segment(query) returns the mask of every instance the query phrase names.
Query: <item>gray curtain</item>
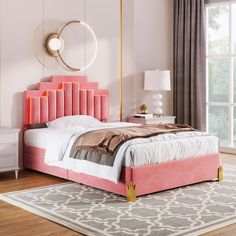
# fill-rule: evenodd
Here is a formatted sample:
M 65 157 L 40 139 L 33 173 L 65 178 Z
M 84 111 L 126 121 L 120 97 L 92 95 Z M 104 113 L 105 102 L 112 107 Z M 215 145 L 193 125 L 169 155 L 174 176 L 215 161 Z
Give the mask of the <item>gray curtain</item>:
M 206 126 L 206 57 L 205 22 L 205 11 L 204 0 L 174 0 L 174 92 L 174 113 L 177 123 L 183 123 L 188 124 L 200 130 L 205 130 Z

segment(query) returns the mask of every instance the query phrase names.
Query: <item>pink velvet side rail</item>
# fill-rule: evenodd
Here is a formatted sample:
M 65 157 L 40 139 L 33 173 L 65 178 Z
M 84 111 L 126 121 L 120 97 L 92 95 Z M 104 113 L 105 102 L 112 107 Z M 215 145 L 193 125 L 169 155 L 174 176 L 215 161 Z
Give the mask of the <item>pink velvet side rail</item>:
M 220 165 L 220 161 L 218 153 L 179 160 L 163 163 L 156 165 L 147 165 L 136 167 L 123 167 L 122 170 L 119 182 L 116 184 L 110 181 L 92 176 L 75 172 L 57 167 L 49 166 L 44 163 L 44 156 L 45 150 L 40 148 L 25 145 L 24 160 L 24 167 L 42 172 L 87 185 L 108 191 L 125 196 L 126 194 L 126 184 L 133 182 L 136 186 L 137 196 L 139 196 L 151 193 L 174 188 L 204 181 L 213 180 L 218 178 L 218 169 Z

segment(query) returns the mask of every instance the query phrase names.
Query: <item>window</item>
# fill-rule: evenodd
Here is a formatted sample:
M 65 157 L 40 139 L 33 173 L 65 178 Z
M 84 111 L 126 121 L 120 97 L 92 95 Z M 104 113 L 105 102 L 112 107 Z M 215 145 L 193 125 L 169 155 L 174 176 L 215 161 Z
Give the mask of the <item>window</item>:
M 236 148 L 236 1 L 232 1 L 230 2 L 219 3 L 212 5 L 207 5 L 206 9 L 207 17 L 206 23 L 207 35 L 207 113 L 207 126 L 209 133 L 217 135 L 220 139 L 220 147 L 227 147 Z

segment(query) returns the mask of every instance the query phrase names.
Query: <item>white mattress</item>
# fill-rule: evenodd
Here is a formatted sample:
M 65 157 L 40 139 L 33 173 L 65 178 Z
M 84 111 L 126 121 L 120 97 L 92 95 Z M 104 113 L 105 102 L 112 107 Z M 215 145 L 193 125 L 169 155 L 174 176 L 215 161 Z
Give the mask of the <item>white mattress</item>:
M 25 144 L 45 149 L 45 164 L 67 168 L 79 172 L 92 175 L 110 180 L 114 182 L 118 181 L 122 164 L 126 166 L 139 166 L 147 164 L 155 164 L 198 156 L 218 152 L 218 138 L 203 132 L 186 132 L 165 134 L 146 139 L 140 138 L 131 140 L 122 145 L 120 148 L 115 161 L 113 167 L 103 166 L 84 160 L 76 160 L 69 157 L 69 152 L 74 140 L 83 132 L 74 128 L 45 128 L 41 129 L 37 129 L 27 130 L 25 133 Z M 94 127 L 89 130 L 111 127 L 131 126 L 131 123 L 103 123 L 98 127 Z
M 139 166 L 147 164 L 155 164 L 167 162 L 169 161 L 190 158 L 197 156 L 215 153 L 219 152 L 218 151 L 218 137 L 208 135 L 207 133 L 194 131 L 195 132 L 185 132 L 166 134 L 160 135 L 146 139 L 135 139 L 131 142 L 126 151 L 124 160 L 125 166 Z
M 49 128 L 31 129 L 27 130 L 24 135 L 24 141 L 26 145 L 32 146 L 45 149 L 46 150 L 45 155 L 45 161 L 49 161 L 49 162 L 61 160 L 61 159 L 66 151 L 69 142 L 72 136 L 76 133 L 76 129 L 64 128 L 58 128 L 52 127 L 54 128 Z

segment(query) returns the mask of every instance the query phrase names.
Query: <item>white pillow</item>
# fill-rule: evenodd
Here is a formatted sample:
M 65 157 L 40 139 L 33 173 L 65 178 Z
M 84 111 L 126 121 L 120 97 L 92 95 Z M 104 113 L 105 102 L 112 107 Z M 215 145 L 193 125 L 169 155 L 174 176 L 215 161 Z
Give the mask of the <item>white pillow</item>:
M 67 128 L 74 127 L 80 127 L 87 128 L 91 126 L 94 126 L 101 123 L 102 122 L 93 117 L 84 115 L 75 115 L 73 116 L 67 116 L 56 119 L 52 121 L 50 121 L 46 123 L 47 127 L 63 127 Z

